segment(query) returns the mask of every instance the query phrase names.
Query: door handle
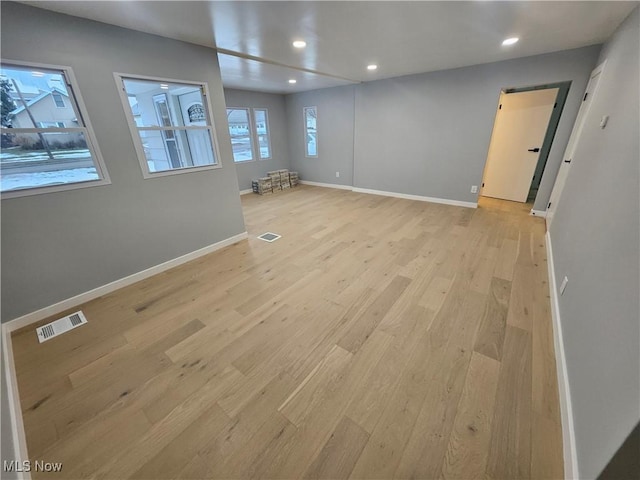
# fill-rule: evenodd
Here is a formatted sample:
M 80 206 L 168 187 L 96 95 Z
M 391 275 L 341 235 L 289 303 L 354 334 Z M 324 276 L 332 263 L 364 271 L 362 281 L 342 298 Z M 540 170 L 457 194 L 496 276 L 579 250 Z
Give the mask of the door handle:
M 529 149 L 527 150 L 530 152 L 536 152 L 536 153 L 540 151 L 540 148 L 536 147 L 537 148 Z
M 565 158 L 564 163 L 571 163 L 572 159 L 566 159 Z

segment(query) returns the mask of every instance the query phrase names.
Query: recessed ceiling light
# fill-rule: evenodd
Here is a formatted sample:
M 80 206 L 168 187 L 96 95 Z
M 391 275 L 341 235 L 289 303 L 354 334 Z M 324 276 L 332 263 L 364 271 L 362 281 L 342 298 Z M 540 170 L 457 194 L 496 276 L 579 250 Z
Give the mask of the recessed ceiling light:
M 503 46 L 513 45 L 519 41 L 519 38 L 517 37 L 512 37 L 505 39 L 502 43 Z
M 371 64 L 367 66 L 367 69 L 371 71 L 373 71 L 377 69 L 379 67 L 375 64 Z
M 288 82 L 290 84 L 296 84 L 297 82 L 297 80 L 293 79 L 289 79 Z
M 307 45 L 305 41 L 301 40 L 297 40 L 293 42 L 293 46 L 296 48 L 303 48 Z
M 163 89 L 169 89 L 169 85 L 167 84 L 160 84 L 160 88 Z

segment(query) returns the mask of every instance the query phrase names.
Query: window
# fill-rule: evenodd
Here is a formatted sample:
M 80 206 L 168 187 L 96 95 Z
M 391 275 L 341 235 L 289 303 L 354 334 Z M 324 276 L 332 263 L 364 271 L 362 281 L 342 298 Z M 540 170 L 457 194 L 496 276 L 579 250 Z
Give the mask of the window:
M 270 138 L 268 122 L 268 114 L 266 109 L 255 109 L 254 110 L 254 120 L 256 136 L 258 143 L 259 159 L 267 159 L 271 158 L 270 143 Z
M 232 145 L 234 161 L 239 162 L 249 161 L 253 160 L 253 154 L 251 128 L 250 123 L 249 110 L 245 108 L 231 108 L 227 110 L 227 116 Z
M 60 93 L 53 91 L 51 94 L 57 108 L 65 108 L 66 106 L 63 97 Z
M 13 62 L 0 64 L 0 88 L 2 96 L 0 169 L 1 173 L 0 186 L 2 197 L 6 198 L 92 186 L 109 184 L 108 175 L 98 151 L 96 141 L 88 123 L 88 117 L 82 106 L 72 71 L 64 67 L 43 66 Z M 58 108 L 51 108 L 52 98 Z
M 208 101 L 207 86 L 203 83 L 157 79 L 125 75 L 114 74 L 121 88 L 121 96 L 140 162 L 144 178 L 216 168 L 219 166 L 215 136 Z
M 267 108 L 234 108 L 227 109 L 227 116 L 233 151 L 234 161 L 239 162 L 254 161 L 254 151 L 258 152 L 258 158 L 263 160 L 271 158 Z M 251 121 L 250 111 L 253 115 L 253 121 Z
M 318 157 L 317 140 L 317 110 L 315 106 L 310 107 L 304 107 L 305 147 L 305 153 L 306 157 Z

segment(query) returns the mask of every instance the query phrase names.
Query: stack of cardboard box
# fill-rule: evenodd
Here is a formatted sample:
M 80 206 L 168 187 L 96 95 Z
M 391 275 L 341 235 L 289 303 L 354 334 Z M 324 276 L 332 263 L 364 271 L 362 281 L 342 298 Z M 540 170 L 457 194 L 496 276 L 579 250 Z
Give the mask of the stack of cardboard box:
M 299 183 L 299 176 L 297 172 L 290 172 L 286 169 L 267 172 L 267 177 L 260 178 L 252 181 L 252 186 L 253 192 L 261 195 L 267 193 L 271 193 L 297 186 Z
M 270 177 L 263 177 L 252 181 L 252 188 L 253 192 L 262 195 L 270 193 L 273 193 L 272 181 Z

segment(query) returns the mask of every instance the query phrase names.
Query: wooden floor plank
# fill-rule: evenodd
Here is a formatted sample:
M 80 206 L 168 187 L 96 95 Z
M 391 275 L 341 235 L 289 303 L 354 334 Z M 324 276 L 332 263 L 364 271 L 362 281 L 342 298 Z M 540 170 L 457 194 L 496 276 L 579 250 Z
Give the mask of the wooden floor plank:
M 502 357 L 502 352 L 509 305 L 509 300 L 511 292 L 511 282 L 494 277 L 491 281 L 490 290 L 484 313 L 476 337 L 474 349 L 477 352 L 494 359 L 500 361 Z
M 312 414 L 318 403 L 322 403 L 326 401 L 326 395 L 333 391 L 332 384 L 341 378 L 342 372 L 351 359 L 353 354 L 336 345 L 329 353 L 277 409 L 291 422 L 295 425 L 299 425 L 306 415 Z
M 524 330 L 531 331 L 533 326 L 534 304 L 534 277 L 535 271 L 532 266 L 515 264 L 513 278 L 507 318 L 507 324 Z
M 355 353 L 368 338 L 378 325 L 384 316 L 398 299 L 412 280 L 401 276 L 396 276 L 389 285 L 366 310 L 365 309 L 352 326 L 338 342 L 338 345 L 348 351 Z
M 461 381 L 453 380 L 454 384 L 462 385 L 471 351 L 465 351 L 452 343 L 442 343 L 439 338 L 431 335 L 431 331 L 428 331 L 410 356 L 410 361 L 400 379 L 393 395 L 388 403 L 352 473 L 352 478 L 391 478 L 402 458 L 405 447 L 410 440 L 427 395 L 439 396 L 441 389 L 450 394 L 450 376 L 459 377 Z
M 439 478 L 457 411 L 459 400 L 463 390 L 472 353 L 472 349 L 461 347 L 452 341 L 441 347 L 441 354 L 436 356 L 429 367 L 430 375 L 422 405 L 393 474 L 394 478 Z M 431 350 L 438 353 L 439 340 L 435 339 L 436 343 Z
M 507 326 L 492 423 L 492 430 L 487 467 L 487 474 L 494 479 L 508 478 L 513 479 L 531 479 L 531 334 L 516 327 Z
M 562 441 L 561 426 L 556 422 L 534 412 L 532 416 L 532 440 L 531 463 L 531 478 L 543 480 L 552 480 L 564 478 Z
M 176 477 L 189 463 L 196 455 L 201 446 L 210 438 L 223 429 L 230 421 L 229 416 L 214 402 L 212 407 L 207 409 L 173 440 L 132 474 L 129 478 L 138 479 L 171 479 Z
M 329 439 L 311 465 L 304 474 L 303 478 L 308 479 L 326 479 L 328 478 L 337 480 L 349 478 L 354 466 L 369 438 L 369 434 L 347 417 L 344 416 Z
M 450 436 L 445 460 L 442 469 L 443 478 L 465 480 L 473 478 L 481 478 L 485 472 L 487 457 L 487 447 L 491 434 L 491 423 L 500 366 L 499 362 L 475 352 L 472 356 L 461 398 L 458 407 L 453 429 Z

